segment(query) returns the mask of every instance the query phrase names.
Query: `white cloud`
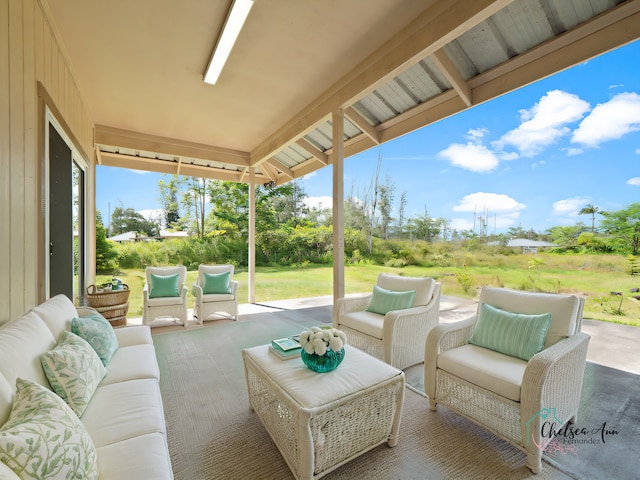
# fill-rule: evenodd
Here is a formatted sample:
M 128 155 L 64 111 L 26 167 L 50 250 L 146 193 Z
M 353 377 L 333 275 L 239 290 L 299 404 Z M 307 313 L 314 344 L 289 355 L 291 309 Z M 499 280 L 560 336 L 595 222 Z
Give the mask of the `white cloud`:
M 162 229 L 166 228 L 166 219 L 164 213 L 164 209 L 148 209 L 144 210 L 140 210 L 136 212 L 141 215 L 148 221 L 159 223 L 161 228 Z
M 466 219 L 458 218 L 453 218 L 450 223 L 450 227 L 455 230 L 460 231 L 472 230 L 474 226 L 474 222 Z
M 126 169 L 133 173 L 143 175 L 147 174 L 152 173 L 152 172 L 140 170 L 132 169 Z
M 527 207 L 507 195 L 501 194 L 482 192 L 478 192 L 464 196 L 452 210 L 458 212 L 481 212 L 486 209 L 491 213 L 501 213 L 516 212 Z
M 568 148 L 567 151 L 567 155 L 569 156 L 573 156 L 581 154 L 584 152 L 582 149 L 578 148 Z
M 303 180 L 308 180 L 317 175 L 317 171 L 315 171 L 307 174 L 302 177 Z
M 573 134 L 571 142 L 581 144 L 590 147 L 597 147 L 604 142 L 620 138 L 628 133 L 640 130 L 640 96 L 636 93 L 622 93 L 615 96 L 606 103 L 597 105 L 593 110 L 580 124 Z
M 534 156 L 561 137 L 570 134 L 570 129 L 565 125 L 580 120 L 590 107 L 588 102 L 581 99 L 576 95 L 559 90 L 554 90 L 549 92 L 544 96 L 530 110 L 520 110 L 522 124 L 515 129 L 508 132 L 494 145 L 500 150 L 505 145 L 512 145 L 520 151 L 523 156 Z
M 467 132 L 467 136 L 472 140 L 478 140 L 482 138 L 487 134 L 489 133 L 489 130 L 483 127 L 475 129 L 471 129 Z
M 626 182 L 628 185 L 639 186 L 640 186 L 640 177 L 633 177 Z
M 304 203 L 307 207 L 312 208 L 332 208 L 333 201 L 331 196 L 319 196 L 317 197 L 308 197 L 304 198 Z
M 635 153 L 640 155 L 640 148 L 638 149 L 636 149 Z
M 483 145 L 470 142 L 466 144 L 453 144 L 438 153 L 438 156 L 447 159 L 452 165 L 476 172 L 485 172 L 493 170 L 498 166 L 499 161 L 496 155 L 490 150 Z
M 574 197 L 571 198 L 560 200 L 552 204 L 552 214 L 555 216 L 570 217 L 574 218 L 578 217 L 578 212 L 586 205 L 590 203 L 590 199 L 586 197 Z

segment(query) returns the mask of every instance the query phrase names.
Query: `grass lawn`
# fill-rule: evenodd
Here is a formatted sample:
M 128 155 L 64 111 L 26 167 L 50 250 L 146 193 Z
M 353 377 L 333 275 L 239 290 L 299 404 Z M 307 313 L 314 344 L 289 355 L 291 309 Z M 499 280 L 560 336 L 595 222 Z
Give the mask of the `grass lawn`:
M 544 262 L 537 269 L 528 267 L 533 255 L 490 256 L 466 254 L 451 261 L 452 265 L 440 267 L 424 267 L 410 266 L 399 268 L 371 265 L 345 265 L 345 293 L 370 292 L 380 271 L 408 276 L 430 276 L 442 282 L 442 294 L 474 299 L 483 285 L 561 293 L 575 293 L 586 297 L 585 318 L 594 319 L 640 326 L 640 302 L 631 296 L 630 289 L 640 286 L 640 280 L 625 273 L 628 262 L 624 257 L 591 255 L 540 255 Z M 331 266 L 305 265 L 293 267 L 257 267 L 255 300 L 259 303 L 274 300 L 332 295 L 333 271 Z M 144 284 L 144 270 L 124 270 L 117 276 L 131 288 L 129 316 L 142 316 L 142 292 Z M 248 296 L 248 275 L 246 269 L 237 269 L 234 277 L 239 283 L 239 303 L 246 303 Z M 197 271 L 189 271 L 187 278 L 189 289 L 196 279 Z M 103 283 L 110 280 L 111 276 L 98 276 L 97 283 Z M 193 298 L 190 290 L 188 302 L 192 308 Z M 623 292 L 623 296 L 613 296 L 610 292 Z M 468 287 L 464 288 L 464 279 L 468 280 Z

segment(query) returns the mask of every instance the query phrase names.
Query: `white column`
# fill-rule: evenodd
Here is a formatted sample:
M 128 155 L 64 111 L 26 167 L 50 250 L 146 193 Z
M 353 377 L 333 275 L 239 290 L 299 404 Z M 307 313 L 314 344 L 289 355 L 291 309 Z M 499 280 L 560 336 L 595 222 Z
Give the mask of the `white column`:
M 248 228 L 248 303 L 255 303 L 255 245 L 256 235 L 255 224 L 256 210 L 255 171 L 254 167 L 250 167 L 249 180 L 249 205 Z
M 344 297 L 345 293 L 344 268 L 344 160 L 344 112 L 341 108 L 333 113 L 333 152 L 332 156 L 333 172 L 333 293 L 334 301 L 339 298 Z

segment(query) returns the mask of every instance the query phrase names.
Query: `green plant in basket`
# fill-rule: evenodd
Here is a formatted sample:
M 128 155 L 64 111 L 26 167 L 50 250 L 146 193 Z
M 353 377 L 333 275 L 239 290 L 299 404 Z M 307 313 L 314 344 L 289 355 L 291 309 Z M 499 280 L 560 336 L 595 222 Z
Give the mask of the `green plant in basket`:
M 312 327 L 311 329 L 301 333 L 299 341 L 302 348 L 301 353 L 302 360 L 310 369 L 321 373 L 330 371 L 334 369 L 342 362 L 345 353 L 344 346 L 347 342 L 346 334 L 338 329 L 328 328 Z

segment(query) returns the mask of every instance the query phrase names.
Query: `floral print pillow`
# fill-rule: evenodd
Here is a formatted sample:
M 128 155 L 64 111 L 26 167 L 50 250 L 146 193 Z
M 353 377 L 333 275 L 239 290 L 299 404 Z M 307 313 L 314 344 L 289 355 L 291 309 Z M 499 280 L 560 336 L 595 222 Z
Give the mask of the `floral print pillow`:
M 100 382 L 106 374 L 106 369 L 101 360 L 93 349 L 85 340 L 71 332 L 65 331 L 61 336 L 58 345 L 52 350 L 43 354 L 41 358 L 42 366 L 52 388 L 71 408 L 80 418 L 86 408 Z
M 10 417 L 0 430 L 0 460 L 8 466 L 23 480 L 68 479 L 78 479 L 91 480 L 98 479 L 97 454 L 91 439 L 84 426 L 76 415 L 58 395 L 37 383 L 18 378 L 16 382 L 17 388 Z
M 73 318 L 72 321 L 71 331 L 86 340 L 93 348 L 101 359 L 104 366 L 107 366 L 113 355 L 118 348 L 118 341 L 111 325 L 100 313 L 96 312 L 79 318 Z

